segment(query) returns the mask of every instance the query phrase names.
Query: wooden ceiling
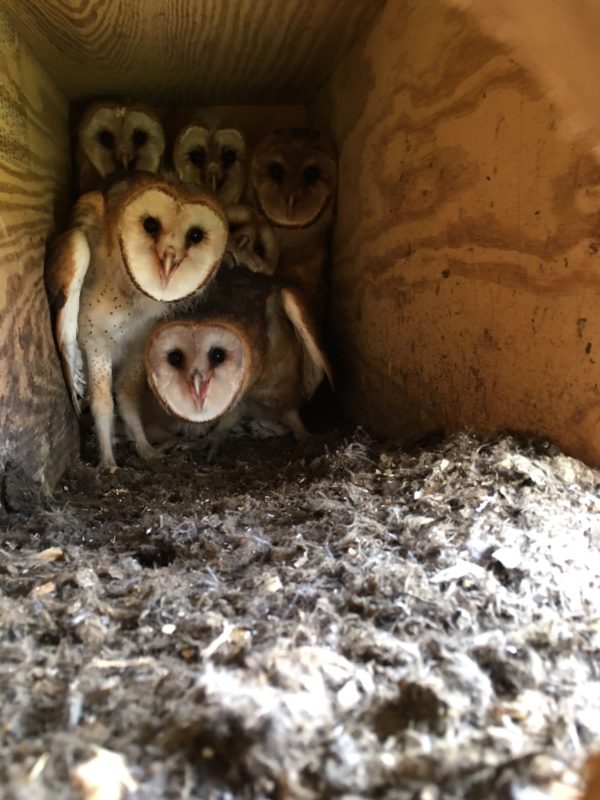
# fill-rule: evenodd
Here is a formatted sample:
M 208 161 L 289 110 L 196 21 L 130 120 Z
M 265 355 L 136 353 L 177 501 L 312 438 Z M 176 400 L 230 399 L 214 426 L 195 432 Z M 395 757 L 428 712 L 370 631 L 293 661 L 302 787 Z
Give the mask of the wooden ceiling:
M 4 5 L 26 42 L 69 99 L 106 95 L 131 96 L 160 104 L 306 103 L 330 74 L 353 40 L 363 32 L 385 0 L 26 0 L 4 0 Z

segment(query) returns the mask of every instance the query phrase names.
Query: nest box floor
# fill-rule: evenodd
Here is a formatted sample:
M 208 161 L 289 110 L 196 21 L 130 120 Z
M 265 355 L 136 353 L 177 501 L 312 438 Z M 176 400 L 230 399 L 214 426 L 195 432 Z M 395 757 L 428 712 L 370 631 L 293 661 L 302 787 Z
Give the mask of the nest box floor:
M 0 518 L 0 696 L 0 785 L 10 798 L 299 798 L 384 798 L 408 800 L 570 797 L 584 753 L 600 740 L 599 612 L 600 475 L 545 443 L 520 442 L 510 437 L 486 440 L 466 435 L 411 453 L 377 444 L 359 432 L 350 437 L 333 436 L 321 454 L 300 461 L 286 440 L 230 439 L 214 467 L 193 447 L 176 450 L 165 462 L 146 466 L 130 455 L 117 475 L 101 475 L 84 463 L 71 472 L 48 504 L 6 482 L 2 499 L 16 511 Z

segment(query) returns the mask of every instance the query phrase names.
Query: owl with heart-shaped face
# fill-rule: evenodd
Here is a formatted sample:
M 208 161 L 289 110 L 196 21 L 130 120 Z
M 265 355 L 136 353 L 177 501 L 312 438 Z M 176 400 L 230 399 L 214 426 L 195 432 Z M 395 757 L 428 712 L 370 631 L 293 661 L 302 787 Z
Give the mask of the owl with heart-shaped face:
M 166 410 L 184 420 L 197 423 L 219 418 L 214 436 L 215 444 L 242 417 L 269 419 L 284 423 L 299 441 L 307 435 L 299 415 L 301 404 L 312 395 L 325 375 L 332 381 L 329 362 L 320 344 L 314 323 L 301 293 L 275 277 L 252 272 L 244 267 L 223 266 L 205 294 L 173 307 L 165 320 L 158 323 L 149 335 L 145 355 L 146 373 L 151 389 Z
M 244 137 L 240 131 L 231 127 L 224 127 L 204 121 L 195 121 L 186 125 L 179 133 L 176 139 L 173 152 L 173 163 L 178 176 L 182 181 L 199 185 L 215 193 L 219 200 L 226 206 L 237 203 L 240 199 L 245 188 L 246 178 L 246 145 Z
M 77 157 L 80 193 L 100 188 L 107 176 L 136 170 L 158 173 L 165 147 L 165 139 L 161 121 L 152 109 L 142 104 L 128 105 L 118 103 L 98 102 L 93 104 L 85 111 L 78 128 L 78 140 Z
M 287 129 L 276 131 L 265 137 L 254 150 L 250 164 L 248 193 L 254 205 L 272 226 L 279 245 L 280 255 L 277 273 L 301 288 L 315 315 L 319 317 L 322 312 L 324 289 L 323 282 L 328 250 L 328 238 L 333 217 L 337 182 L 337 159 L 333 146 L 320 132 L 307 129 Z
M 66 381 L 76 410 L 87 392 L 98 438 L 101 466 L 114 467 L 113 446 L 113 371 L 128 369 L 128 355 L 134 343 L 144 339 L 153 322 L 164 313 L 168 304 L 196 293 L 207 283 L 220 263 L 227 242 L 227 220 L 218 202 L 200 190 L 176 184 L 156 176 L 138 174 L 118 183 L 106 193 L 94 192 L 82 196 L 76 206 L 71 227 L 57 242 L 46 263 L 46 283 L 51 305 L 55 313 L 55 332 Z M 145 438 L 137 407 L 125 397 L 121 404 L 121 414 L 134 435 L 139 452 L 147 456 L 151 447 Z

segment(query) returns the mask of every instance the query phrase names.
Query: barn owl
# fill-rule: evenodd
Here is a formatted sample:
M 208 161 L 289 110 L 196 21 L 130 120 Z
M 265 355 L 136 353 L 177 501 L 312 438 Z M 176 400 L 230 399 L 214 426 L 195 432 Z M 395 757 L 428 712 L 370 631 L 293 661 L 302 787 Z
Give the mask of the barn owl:
M 152 322 L 165 312 L 166 304 L 193 294 L 207 282 L 220 262 L 227 240 L 227 220 L 218 202 L 199 190 L 179 186 L 149 174 L 138 174 L 120 182 L 105 194 L 92 192 L 82 196 L 76 205 L 71 228 L 59 239 L 47 262 L 46 281 L 50 302 L 56 314 L 55 332 L 66 381 L 76 410 L 80 411 L 80 400 L 88 384 L 90 405 L 98 439 L 101 467 L 115 467 L 112 444 L 114 414 L 113 403 L 113 371 L 127 372 L 128 349 L 137 341 L 143 340 Z M 117 391 L 117 400 L 122 417 L 133 434 L 140 456 L 151 456 L 151 447 L 145 437 L 135 398 Z
M 243 329 L 239 328 L 234 320 L 198 320 L 190 318 L 165 321 L 151 336 L 147 346 L 152 352 L 147 358 L 153 367 L 146 372 L 150 387 L 163 406 L 170 414 L 187 421 L 197 423 L 209 422 L 225 414 L 237 400 L 244 381 L 244 377 L 250 357 Z
M 267 274 L 273 274 L 276 269 L 279 257 L 279 247 L 272 227 L 269 222 L 252 207 L 245 205 L 231 205 L 226 210 L 229 226 L 228 252 L 235 263 L 246 266 L 250 270 Z
M 223 267 L 205 295 L 172 309 L 169 314 L 173 319 L 159 323 L 149 335 L 145 356 L 146 371 L 149 384 L 164 407 L 191 422 L 221 415 L 213 435 L 213 451 L 228 430 L 244 417 L 273 420 L 285 424 L 299 442 L 308 436 L 298 412 L 303 401 L 309 399 L 325 376 L 332 382 L 330 364 L 319 343 L 314 323 L 299 291 L 284 284 L 277 278 L 252 272 L 244 267 Z
M 316 317 L 322 313 L 324 289 L 323 277 L 327 254 L 329 231 L 333 216 L 337 178 L 337 159 L 332 145 L 320 132 L 306 129 L 287 129 L 273 132 L 264 138 L 255 149 L 250 165 L 249 190 L 253 203 L 273 226 L 280 250 L 280 258 L 277 273 L 298 285 L 303 291 Z
M 222 203 L 227 206 L 238 202 L 245 188 L 246 176 L 246 145 L 243 135 L 236 129 L 228 127 L 221 128 L 207 122 L 191 122 L 180 131 L 175 142 L 173 154 L 173 164 L 181 181 L 200 185 L 214 192 Z
M 151 109 L 142 105 L 125 105 L 116 103 L 98 102 L 91 105 L 84 114 L 78 129 L 78 148 L 77 155 L 80 193 L 100 188 L 102 179 L 115 172 L 141 170 L 156 173 L 159 169 L 165 146 L 165 140 L 161 122 Z

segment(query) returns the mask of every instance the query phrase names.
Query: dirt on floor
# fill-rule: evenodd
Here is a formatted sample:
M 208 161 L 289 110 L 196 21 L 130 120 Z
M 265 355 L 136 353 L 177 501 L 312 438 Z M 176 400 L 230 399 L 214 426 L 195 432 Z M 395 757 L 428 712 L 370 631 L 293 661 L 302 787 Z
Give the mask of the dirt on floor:
M 231 438 L 213 466 L 197 443 L 180 446 L 161 461 L 146 464 L 125 453 L 125 467 L 110 476 L 83 462 L 64 479 L 51 500 L 45 500 L 15 472 L 4 479 L 0 520 L 0 796 L 14 799 L 228 798 L 388 798 L 392 800 L 539 800 L 576 798 L 582 757 L 600 746 L 600 475 L 546 443 L 463 436 L 410 452 L 375 442 L 359 431 L 350 436 L 332 435 L 313 454 L 302 457 L 287 439 Z

